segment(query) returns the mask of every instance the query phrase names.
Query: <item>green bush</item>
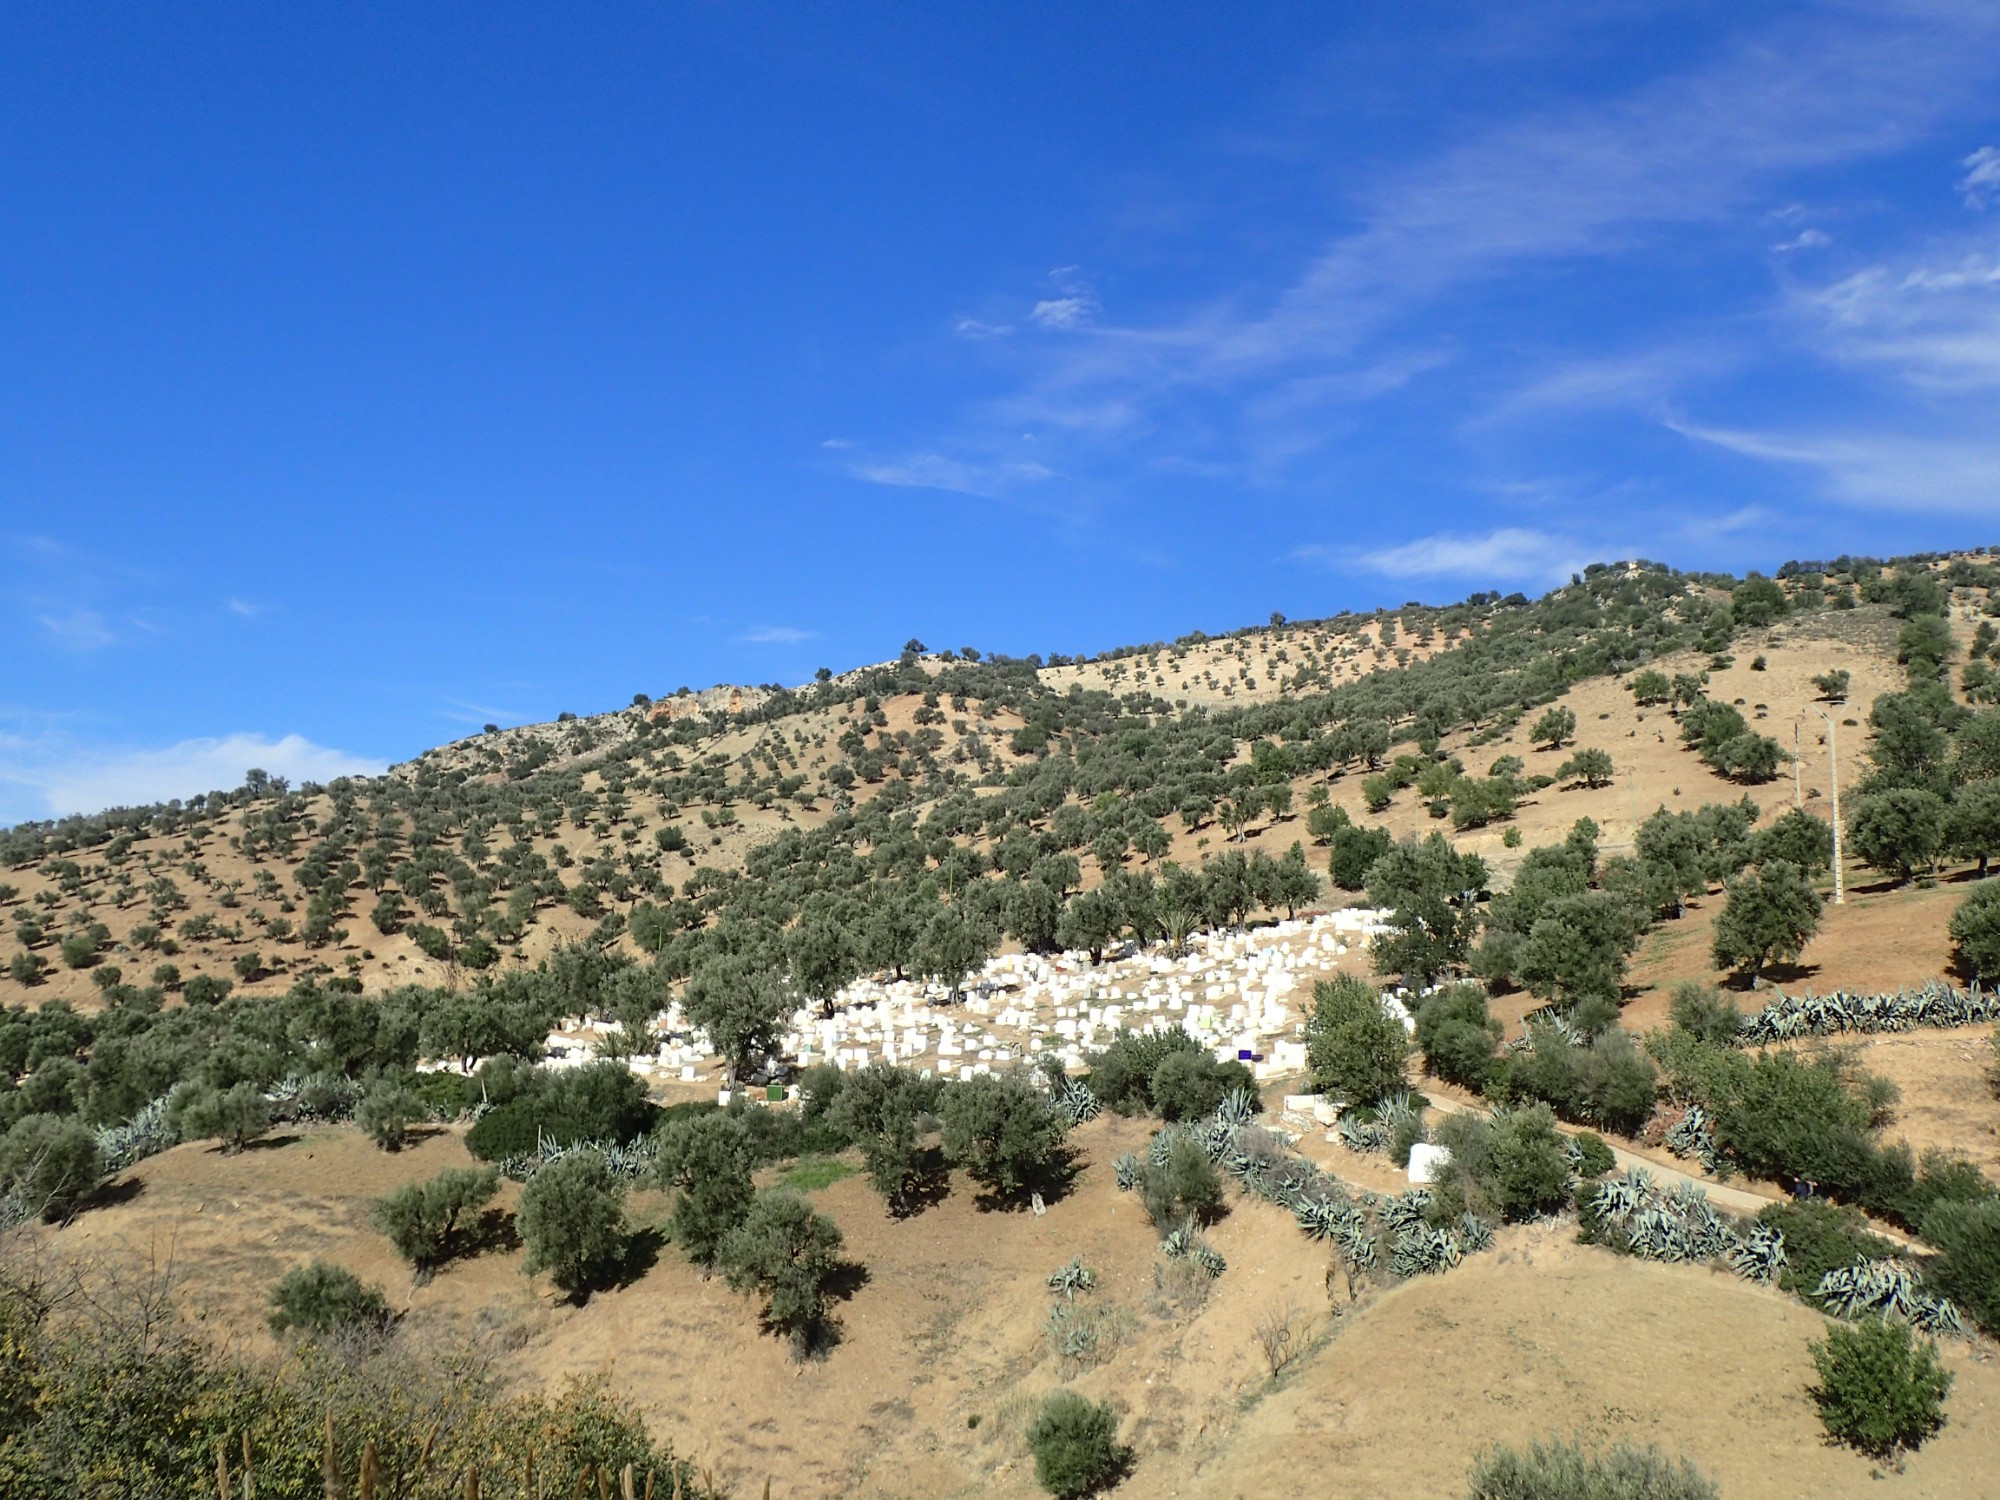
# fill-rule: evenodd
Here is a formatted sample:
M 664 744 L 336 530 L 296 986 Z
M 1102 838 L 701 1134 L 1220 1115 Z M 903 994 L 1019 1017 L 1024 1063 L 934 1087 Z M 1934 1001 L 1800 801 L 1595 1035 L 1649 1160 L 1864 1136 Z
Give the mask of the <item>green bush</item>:
M 94 1132 L 74 1118 L 37 1113 L 19 1118 L 0 1140 L 0 1190 L 15 1196 L 25 1209 L 53 1223 L 69 1218 L 102 1177 L 102 1160 Z
M 1828 1435 L 1874 1458 L 1895 1461 L 1903 1452 L 1915 1449 L 1944 1425 L 1943 1405 L 1954 1379 L 1939 1363 L 1935 1342 L 1918 1338 L 1906 1323 L 1870 1319 L 1855 1325 L 1828 1323 L 1826 1340 L 1810 1346 L 1820 1382 L 1809 1389 Z
M 1108 1403 L 1093 1403 L 1071 1390 L 1058 1390 L 1049 1396 L 1028 1431 L 1028 1443 L 1035 1457 L 1037 1481 L 1058 1500 L 1078 1500 L 1114 1486 L 1129 1468 L 1133 1454 L 1117 1440 L 1117 1417 Z
M 529 1276 L 547 1270 L 553 1283 L 572 1300 L 581 1300 L 617 1265 L 624 1233 L 623 1184 L 611 1173 L 602 1156 L 589 1151 L 570 1154 L 537 1170 L 523 1187 L 515 1222 L 527 1251 L 523 1269 Z
M 1741 1034 L 1741 1013 L 1733 1001 L 1717 988 L 1694 981 L 1682 981 L 1672 992 L 1670 1013 L 1671 1025 L 1705 1043 L 1721 1046 L 1732 1045 Z
M 384 1151 L 400 1151 L 407 1142 L 410 1123 L 426 1118 L 427 1112 L 423 1102 L 413 1090 L 397 1080 L 382 1080 L 371 1086 L 356 1108 L 354 1121 Z
M 943 1123 L 943 1148 L 947 1156 L 999 1201 L 1017 1199 L 1059 1167 L 1066 1131 L 1044 1095 L 1022 1076 L 981 1075 L 949 1086 L 941 1096 L 939 1110 Z
M 1121 1031 L 1106 1048 L 1089 1057 L 1088 1086 L 1105 1106 L 1122 1115 L 1144 1114 L 1154 1107 L 1150 1081 L 1162 1063 L 1172 1056 L 1202 1054 L 1200 1043 L 1179 1028 L 1154 1032 Z
M 1573 1137 L 1580 1154 L 1576 1173 L 1582 1180 L 1600 1177 L 1616 1168 L 1616 1158 L 1611 1148 L 1596 1134 L 1586 1131 Z
M 1426 998 L 1415 1011 L 1415 1040 L 1425 1059 L 1426 1070 L 1442 1080 L 1481 1092 L 1494 1080 L 1500 1063 L 1496 1049 L 1503 1033 L 1499 1022 L 1491 1017 L 1484 988 L 1475 984 L 1452 985 Z
M 272 1121 L 272 1110 L 257 1086 L 246 1079 L 224 1090 L 201 1086 L 177 1091 L 169 1108 L 169 1118 L 177 1134 L 186 1140 L 220 1139 L 226 1152 L 237 1152 L 269 1131 Z
M 729 1234 L 721 1249 L 721 1263 L 730 1287 L 742 1292 L 759 1291 L 765 1299 L 764 1321 L 768 1328 L 787 1334 L 799 1358 L 822 1346 L 828 1330 L 831 1298 L 835 1282 L 845 1266 L 841 1253 L 844 1243 L 839 1227 L 794 1193 L 777 1192 L 760 1195 L 740 1225 Z
M 1240 1090 L 1256 1098 L 1254 1074 L 1239 1062 L 1218 1062 L 1211 1052 L 1176 1050 L 1165 1056 L 1151 1074 L 1149 1090 L 1154 1111 L 1169 1122 L 1196 1119 L 1211 1115 L 1232 1091 Z
M 468 1244 L 468 1224 L 491 1200 L 499 1188 L 497 1168 L 448 1168 L 427 1181 L 406 1184 L 379 1200 L 373 1211 L 374 1222 L 423 1282 Z
M 273 1332 L 281 1335 L 289 1331 L 322 1337 L 346 1331 L 384 1328 L 392 1316 L 380 1289 L 363 1284 L 352 1272 L 317 1259 L 306 1266 L 292 1269 L 272 1288 L 268 1321 Z
M 653 1128 L 658 1112 L 647 1097 L 644 1083 L 626 1067 L 612 1062 L 601 1062 L 558 1073 L 541 1069 L 523 1070 L 518 1093 L 484 1114 L 465 1136 L 467 1150 L 484 1161 L 500 1161 L 511 1155 L 534 1152 L 543 1135 L 561 1145 L 595 1141 L 624 1143 L 645 1135 Z
M 1375 987 L 1353 975 L 1342 974 L 1314 986 L 1314 1008 L 1306 1027 L 1307 1058 L 1315 1086 L 1346 1103 L 1370 1107 L 1403 1088 L 1410 1041 L 1403 1022 L 1385 1007 Z
M 713 1266 L 728 1235 L 744 1221 L 754 1199 L 753 1160 L 748 1128 L 730 1112 L 713 1111 L 668 1117 L 658 1133 L 658 1169 L 663 1187 L 679 1190 L 670 1224 L 674 1240 L 693 1262 Z
M 1441 1218 L 1469 1211 L 1481 1217 L 1520 1221 L 1559 1211 L 1569 1204 L 1571 1174 L 1563 1141 L 1548 1106 L 1539 1104 L 1498 1113 L 1491 1119 L 1465 1114 L 1447 1116 L 1438 1127 L 1437 1140 L 1452 1153 L 1433 1187 L 1433 1206 Z
M 1922 1219 L 1922 1236 L 1939 1254 L 1925 1269 L 1925 1278 L 1936 1291 L 1951 1298 L 1989 1335 L 2000 1336 L 2000 1200 L 1989 1197 L 1979 1201 L 1945 1201 L 1934 1206 Z
M 1687 1459 L 1672 1457 L 1651 1446 L 1639 1450 L 1622 1444 L 1600 1453 L 1589 1451 L 1573 1441 L 1533 1442 L 1525 1452 L 1503 1447 L 1477 1460 L 1469 1477 L 1468 1500 L 1718 1500 L 1719 1489 Z
M 2000 882 L 1989 881 L 1977 886 L 1956 908 L 1950 921 L 1950 935 L 1954 943 L 1956 966 L 1965 977 L 1988 983 L 2000 981 Z
M 1788 1265 L 1780 1275 L 1780 1286 L 1805 1300 L 1816 1302 L 1815 1292 L 1826 1272 L 1851 1266 L 1857 1261 L 1893 1258 L 1898 1252 L 1894 1243 L 1870 1231 L 1860 1212 L 1822 1200 L 1772 1204 L 1758 1213 L 1758 1222 L 1783 1234 Z
M 1154 1226 L 1164 1232 L 1187 1223 L 1209 1224 L 1219 1215 L 1224 1198 L 1221 1177 L 1201 1145 L 1184 1135 L 1174 1135 L 1163 1163 L 1155 1163 L 1148 1159 L 1141 1173 L 1139 1185 L 1142 1202 Z

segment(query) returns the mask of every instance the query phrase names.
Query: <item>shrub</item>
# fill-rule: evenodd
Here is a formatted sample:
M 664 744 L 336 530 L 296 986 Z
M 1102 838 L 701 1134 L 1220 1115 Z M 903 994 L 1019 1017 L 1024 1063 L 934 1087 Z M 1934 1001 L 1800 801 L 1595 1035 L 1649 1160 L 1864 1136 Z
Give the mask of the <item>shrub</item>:
M 1925 1277 L 1940 1294 L 1950 1297 L 1990 1335 L 2000 1336 L 2000 1201 L 1990 1197 L 1978 1202 L 1948 1201 L 1937 1204 L 1922 1219 L 1922 1237 L 1940 1253 L 1925 1269 Z
M 581 1300 L 616 1263 L 624 1234 L 623 1187 L 597 1152 L 576 1152 L 541 1167 L 523 1187 L 516 1222 L 527 1253 L 523 1270 L 530 1275 L 546 1270 L 557 1287 L 573 1300 Z
M 672 1236 L 691 1260 L 704 1265 L 714 1264 L 728 1235 L 744 1221 L 754 1198 L 751 1148 L 747 1127 L 729 1112 L 711 1111 L 697 1115 L 671 1118 L 659 1131 L 659 1169 L 663 1186 L 679 1190 L 671 1221 Z
M 355 1111 L 355 1121 L 384 1151 L 400 1151 L 407 1142 L 410 1123 L 426 1118 L 425 1107 L 414 1091 L 397 1080 L 382 1080 L 373 1085 L 363 1097 Z
M 1132 1452 L 1117 1441 L 1117 1417 L 1108 1403 L 1093 1403 L 1070 1389 L 1052 1392 L 1028 1430 L 1028 1443 L 1035 1456 L 1037 1481 L 1059 1500 L 1079 1500 L 1115 1485 L 1131 1464 Z
M 1716 1142 L 1746 1173 L 1782 1181 L 1793 1177 L 1815 1182 L 1836 1197 L 1853 1196 L 1867 1181 L 1876 1157 L 1868 1134 L 1870 1107 L 1849 1085 L 1842 1062 L 1832 1055 L 1806 1060 L 1790 1054 L 1774 1053 L 1755 1058 L 1738 1072 L 1731 1093 L 1710 1103 Z
M 1221 1063 L 1208 1051 L 1177 1050 L 1167 1054 L 1154 1070 L 1148 1087 L 1154 1109 L 1164 1120 L 1177 1121 L 1200 1118 L 1214 1113 L 1229 1093 L 1239 1090 L 1255 1098 L 1255 1076 L 1239 1062 Z
M 15 1196 L 25 1209 L 53 1223 L 69 1218 L 102 1177 L 102 1159 L 94 1133 L 77 1119 L 47 1114 L 29 1114 L 17 1120 L 0 1140 L 0 1189 Z
M 1425 1060 L 1426 1070 L 1441 1080 L 1481 1091 L 1494 1079 L 1499 1059 L 1495 1050 L 1503 1032 L 1499 1023 L 1490 1016 L 1486 994 L 1478 984 L 1453 985 L 1423 1000 L 1415 1014 L 1415 1038 Z
M 820 1106 L 819 1117 L 827 1131 L 858 1144 L 872 1184 L 888 1202 L 893 1212 L 902 1213 L 909 1205 L 909 1195 L 924 1167 L 924 1155 L 918 1144 L 919 1131 L 928 1128 L 940 1085 L 911 1069 L 875 1064 L 846 1077 L 837 1094 L 822 1089 L 815 1100 L 831 1100 Z
M 1316 1086 L 1347 1103 L 1371 1106 L 1403 1088 L 1410 1040 L 1402 1021 L 1387 1009 L 1373 986 L 1355 976 L 1342 974 L 1314 985 L 1314 1010 L 1306 1026 L 1307 1059 Z
M 1864 1261 L 1888 1259 L 1898 1254 L 1896 1245 L 1869 1230 L 1865 1219 L 1855 1210 L 1820 1200 L 1807 1200 L 1790 1203 L 1774 1203 L 1759 1212 L 1757 1222 L 1782 1234 L 1788 1263 L 1779 1278 L 1782 1288 L 1816 1305 L 1816 1291 L 1826 1273 Z
M 736 1291 L 760 1291 L 765 1299 L 764 1323 L 790 1337 L 795 1354 L 802 1357 L 820 1345 L 827 1331 L 832 1286 L 845 1265 L 840 1255 L 844 1242 L 839 1227 L 795 1194 L 779 1192 L 762 1195 L 722 1246 L 721 1261 L 727 1281 Z
M 523 1071 L 518 1094 L 488 1111 L 465 1136 L 467 1149 L 482 1160 L 497 1161 L 511 1155 L 535 1151 L 544 1136 L 561 1145 L 590 1141 L 626 1143 L 650 1132 L 658 1113 L 647 1097 L 644 1083 L 627 1068 L 615 1062 L 599 1062 L 558 1073 L 537 1069 Z
M 1144 1113 L 1152 1107 L 1151 1078 L 1164 1061 L 1177 1054 L 1201 1054 L 1200 1044 L 1183 1030 L 1176 1029 L 1153 1032 L 1120 1031 L 1108 1047 L 1090 1057 L 1089 1087 L 1106 1107 L 1125 1115 Z
M 1668 1456 L 1655 1447 L 1636 1449 L 1621 1444 L 1602 1453 L 1588 1451 L 1575 1441 L 1533 1442 L 1525 1452 L 1502 1447 L 1476 1461 L 1469 1477 L 1468 1500 L 1717 1500 L 1720 1490 L 1687 1459 Z
M 1219 1215 L 1224 1196 L 1220 1175 L 1199 1143 L 1184 1134 L 1174 1133 L 1162 1162 L 1147 1161 L 1139 1180 L 1140 1195 L 1151 1222 L 1163 1232 L 1188 1222 L 1207 1224 Z
M 289 1331 L 322 1337 L 347 1331 L 385 1328 L 392 1317 L 380 1289 L 363 1284 L 352 1272 L 317 1259 L 308 1265 L 292 1269 L 272 1288 L 268 1321 L 273 1332 L 281 1335 Z
M 1748 869 L 1727 883 L 1725 906 L 1715 924 L 1712 957 L 1717 966 L 1752 975 L 1759 974 L 1774 958 L 1795 961 L 1806 943 L 1817 931 L 1823 906 L 1821 897 L 1797 865 L 1776 859 L 1760 869 Z
M 1918 1337 L 1907 1323 L 1871 1319 L 1853 1326 L 1829 1323 L 1825 1341 L 1810 1346 L 1820 1383 L 1808 1389 L 1819 1408 L 1822 1423 L 1831 1437 L 1877 1459 L 1897 1461 L 1905 1450 L 1913 1450 L 1944 1425 L 1943 1405 L 1954 1378 L 1938 1364 L 1936 1343 Z
M 169 1109 L 170 1122 L 182 1139 L 219 1139 L 226 1153 L 236 1153 L 268 1131 L 272 1122 L 271 1108 L 256 1085 L 246 1079 L 225 1090 L 199 1086 L 177 1092 Z
M 1576 1170 L 1579 1178 L 1588 1179 L 1599 1177 L 1613 1170 L 1617 1164 L 1615 1155 L 1610 1147 L 1596 1134 L 1586 1131 L 1572 1138 L 1580 1154 Z
M 1692 981 L 1682 981 L 1672 992 L 1670 1015 L 1672 1026 L 1705 1043 L 1725 1046 L 1734 1043 L 1741 1034 L 1741 1014 L 1734 1003 L 1718 989 Z
M 1991 983 L 2000 980 L 2000 882 L 1986 882 L 1975 888 L 1954 911 L 1949 929 L 1955 948 L 1955 965 L 1965 977 Z
M 1569 1203 L 1570 1170 L 1562 1139 L 1546 1104 L 1497 1113 L 1491 1120 L 1472 1115 L 1450 1115 L 1439 1124 L 1438 1139 L 1452 1154 L 1433 1189 L 1433 1207 L 1438 1217 L 1449 1218 L 1466 1211 L 1482 1217 L 1522 1221 L 1558 1211 Z
M 1658 1074 L 1650 1060 L 1635 1046 L 1629 1033 L 1613 1028 L 1597 1036 L 1579 1058 L 1583 1120 L 1624 1135 L 1636 1134 L 1652 1113 L 1656 1099 Z
M 373 1215 L 376 1226 L 387 1236 L 400 1255 L 411 1264 L 420 1282 L 425 1281 L 465 1246 L 467 1222 L 494 1197 L 498 1186 L 498 1169 L 489 1167 L 446 1169 L 427 1181 L 405 1184 L 377 1202 Z
M 998 1200 L 1016 1199 L 1056 1168 L 1066 1132 L 1044 1096 L 1024 1078 L 1014 1075 L 983 1075 L 951 1085 L 940 1099 L 944 1154 Z

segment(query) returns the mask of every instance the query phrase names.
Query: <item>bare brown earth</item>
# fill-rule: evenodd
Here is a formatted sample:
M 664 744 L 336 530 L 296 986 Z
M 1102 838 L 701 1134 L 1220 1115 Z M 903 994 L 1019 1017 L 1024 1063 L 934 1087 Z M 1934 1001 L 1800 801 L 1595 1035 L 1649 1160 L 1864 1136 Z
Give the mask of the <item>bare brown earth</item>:
M 817 1193 L 867 1274 L 841 1311 L 843 1340 L 824 1361 L 795 1365 L 781 1340 L 759 1333 L 752 1304 L 689 1268 L 669 1246 L 639 1279 L 572 1309 L 521 1275 L 519 1250 L 493 1247 L 418 1289 L 367 1220 L 368 1202 L 393 1185 L 467 1160 L 449 1131 L 391 1157 L 351 1130 L 318 1130 L 229 1158 L 203 1147 L 180 1147 L 132 1171 L 117 1201 L 50 1235 L 76 1253 L 123 1258 L 169 1251 L 186 1271 L 189 1305 L 215 1334 L 252 1352 L 269 1346 L 260 1321 L 265 1291 L 286 1268 L 323 1256 L 383 1285 L 406 1318 L 399 1338 L 476 1338 L 520 1386 L 552 1386 L 571 1373 L 604 1373 L 662 1432 L 750 1494 L 772 1475 L 774 1496 L 923 1497 L 1038 1494 L 1022 1431 L 1044 1394 L 1063 1383 L 1112 1402 L 1139 1457 L 1124 1496 L 1453 1496 L 1482 1448 L 1548 1434 L 1658 1444 L 1694 1455 L 1736 1500 L 1799 1495 L 1977 1496 L 2000 1493 L 2000 1381 L 1990 1348 L 1951 1344 L 1945 1356 L 1956 1377 L 1948 1428 L 1899 1474 L 1876 1477 L 1867 1461 L 1824 1446 L 1805 1389 L 1819 1319 L 1789 1297 L 1704 1269 L 1643 1264 L 1577 1245 L 1566 1221 L 1503 1231 L 1498 1248 L 1446 1276 L 1364 1293 L 1358 1306 L 1324 1290 L 1325 1261 L 1278 1209 L 1242 1198 L 1210 1236 L 1230 1264 L 1205 1306 L 1176 1310 L 1155 1289 L 1155 1236 L 1133 1196 L 1116 1192 L 1104 1163 L 1144 1137 L 1139 1122 L 1099 1121 L 1079 1132 L 1085 1166 L 1073 1192 L 1043 1215 L 982 1212 L 962 1181 L 939 1207 L 899 1224 L 858 1177 Z M 1095 1370 L 1065 1369 L 1044 1342 L 1048 1272 L 1077 1254 L 1100 1275 L 1090 1305 L 1119 1309 L 1127 1330 L 1112 1359 Z M 1254 1338 L 1258 1321 L 1287 1307 L 1311 1327 L 1306 1358 L 1273 1382 Z M 636 1221 L 656 1219 L 664 1205 L 645 1195 L 631 1204 Z

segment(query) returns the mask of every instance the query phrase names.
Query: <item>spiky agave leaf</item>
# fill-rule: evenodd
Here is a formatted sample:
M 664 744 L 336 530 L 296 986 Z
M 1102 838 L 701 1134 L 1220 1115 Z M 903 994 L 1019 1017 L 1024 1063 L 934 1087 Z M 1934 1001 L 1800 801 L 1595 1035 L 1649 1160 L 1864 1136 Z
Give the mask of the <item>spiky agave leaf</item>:
M 1128 1152 L 1118 1157 L 1113 1163 L 1114 1175 L 1117 1188 L 1121 1191 L 1130 1191 L 1137 1186 L 1142 1167 L 1141 1159 L 1135 1154 Z

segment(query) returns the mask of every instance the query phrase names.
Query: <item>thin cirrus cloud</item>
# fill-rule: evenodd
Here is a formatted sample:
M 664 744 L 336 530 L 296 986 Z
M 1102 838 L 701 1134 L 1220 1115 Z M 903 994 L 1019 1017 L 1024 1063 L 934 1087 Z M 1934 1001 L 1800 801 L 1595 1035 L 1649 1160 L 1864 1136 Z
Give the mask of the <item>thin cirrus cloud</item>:
M 64 649 L 79 652 L 90 652 L 104 649 L 117 643 L 119 637 L 101 612 L 89 609 L 71 609 L 39 614 L 36 619 L 50 642 Z
M 1744 457 L 1808 469 L 1821 475 L 1832 497 L 1858 506 L 1895 511 L 1945 511 L 1972 517 L 1992 517 L 2000 490 L 2000 444 L 1982 436 L 1919 436 L 1890 432 L 1825 434 L 1740 430 L 1676 421 L 1668 425 L 1682 436 Z
M 1055 477 L 1052 469 L 1036 461 L 973 462 L 933 452 L 918 452 L 901 459 L 852 465 L 849 472 L 858 478 L 884 486 L 935 489 L 992 499 L 1003 498 Z
M 740 637 L 742 641 L 752 644 L 791 645 L 800 644 L 818 638 L 818 631 L 779 625 L 755 627 Z
M 1307 546 L 1293 550 L 1293 559 L 1344 569 L 1359 569 L 1397 579 L 1485 579 L 1542 583 L 1562 580 L 1583 566 L 1588 548 L 1571 538 L 1529 528 L 1499 528 L 1480 534 L 1439 533 L 1382 548 L 1360 549 Z
M 1714 52 L 1617 92 L 1487 123 L 1418 158 L 1372 167 L 1340 208 L 1356 229 L 1327 239 L 1278 277 L 1249 274 L 1190 291 L 1153 318 L 1108 317 L 1085 286 L 1059 284 L 1018 321 L 1063 336 L 1025 344 L 1012 386 L 967 404 L 944 427 L 909 443 L 910 459 L 852 467 L 854 478 L 991 495 L 1021 489 L 1021 477 L 982 460 L 1030 429 L 1039 439 L 1038 479 L 1076 473 L 1135 493 L 1162 464 L 1264 484 L 1314 481 L 1338 455 L 1334 426 L 1358 404 L 1419 387 L 1445 360 L 1415 365 L 1399 384 L 1358 378 L 1437 338 L 1421 325 L 1449 300 L 1557 265 L 1614 265 L 1699 230 L 1713 245 L 1768 214 L 1767 201 L 1801 174 L 1881 160 L 1924 143 L 1957 113 L 1979 109 L 2000 73 L 2000 9 L 1942 4 L 1834 7 L 1751 19 Z M 1605 357 L 1602 326 L 1556 327 L 1540 357 L 1559 372 L 1531 391 L 1516 373 L 1530 341 L 1453 342 L 1450 364 L 1487 391 L 1514 386 L 1518 395 L 1459 418 L 1459 432 L 1543 407 L 1663 409 L 1690 380 L 1725 375 L 1742 362 L 1748 322 L 1719 308 L 1679 319 L 1678 344 L 1654 356 Z M 1900 339 L 1950 378 L 1969 379 L 1999 342 L 1976 326 L 1952 331 L 1954 311 L 1937 304 L 1937 330 L 1907 329 Z M 1984 148 L 1953 173 L 1968 202 L 1985 203 L 2000 186 L 2000 154 Z M 1826 230 L 1807 226 L 1776 246 L 1759 236 L 1747 243 L 1803 264 L 1834 245 Z M 1398 565 L 1450 554 L 1422 541 Z M 1480 502 L 1469 490 L 1460 514 L 1477 523 Z M 1647 330 L 1612 328 L 1612 336 L 1642 341 Z M 1245 291 L 1259 281 L 1276 281 L 1275 295 Z M 961 338 L 989 327 L 960 320 Z
M 62 731 L 0 736 L 0 824 L 18 817 L 52 817 L 187 797 L 212 790 L 237 788 L 253 766 L 297 783 L 382 773 L 386 762 L 319 745 L 295 733 L 276 738 L 249 732 L 186 740 L 161 748 L 115 748 L 84 745 Z

